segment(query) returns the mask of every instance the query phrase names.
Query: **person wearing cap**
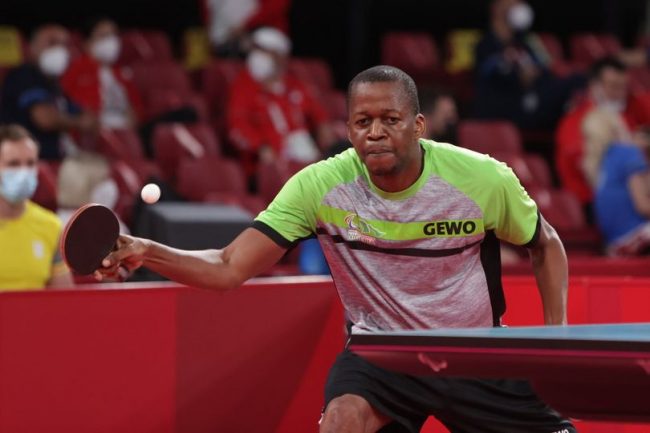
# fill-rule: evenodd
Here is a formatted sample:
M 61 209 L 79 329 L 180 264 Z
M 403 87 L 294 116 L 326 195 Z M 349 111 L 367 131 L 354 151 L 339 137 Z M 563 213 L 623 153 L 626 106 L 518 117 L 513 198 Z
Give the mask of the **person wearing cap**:
M 307 164 L 320 158 L 320 148 L 324 148 L 332 142 L 333 136 L 329 125 L 326 111 L 301 81 L 287 73 L 291 43 L 287 36 L 278 30 L 271 28 L 262 28 L 251 34 L 251 47 L 246 60 L 246 67 L 235 80 L 231 88 L 228 106 L 228 134 L 231 141 L 241 154 L 248 178 L 254 177 L 257 161 L 272 161 L 281 158 Z

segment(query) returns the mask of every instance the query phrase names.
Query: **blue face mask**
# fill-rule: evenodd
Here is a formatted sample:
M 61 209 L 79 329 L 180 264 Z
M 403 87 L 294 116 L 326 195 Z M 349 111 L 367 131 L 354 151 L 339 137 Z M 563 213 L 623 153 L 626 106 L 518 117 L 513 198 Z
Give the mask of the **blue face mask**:
M 34 168 L 7 168 L 0 170 L 0 195 L 10 203 L 15 204 L 25 200 L 31 198 L 35 191 L 38 185 L 37 170 Z

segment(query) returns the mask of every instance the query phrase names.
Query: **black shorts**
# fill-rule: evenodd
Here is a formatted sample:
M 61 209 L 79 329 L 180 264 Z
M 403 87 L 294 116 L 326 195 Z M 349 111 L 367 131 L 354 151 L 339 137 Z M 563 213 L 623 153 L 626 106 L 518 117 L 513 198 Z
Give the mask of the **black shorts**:
M 374 365 L 347 350 L 338 356 L 330 371 L 325 390 L 325 406 L 334 398 L 346 394 L 353 394 L 364 398 L 376 409 L 393 420 L 390 424 L 381 429 L 380 433 L 418 433 L 429 415 L 433 415 L 453 433 L 573 433 L 577 431 L 571 423 L 539 399 L 527 381 L 507 379 L 477 379 L 413 376 L 391 372 Z

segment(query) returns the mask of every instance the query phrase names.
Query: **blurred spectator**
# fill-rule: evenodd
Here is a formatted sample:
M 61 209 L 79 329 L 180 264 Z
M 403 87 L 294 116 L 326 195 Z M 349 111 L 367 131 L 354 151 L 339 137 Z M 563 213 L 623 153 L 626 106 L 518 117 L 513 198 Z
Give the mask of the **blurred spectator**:
M 21 290 L 40 289 L 46 287 L 72 287 L 73 283 L 71 275 L 58 253 L 59 238 L 61 231 L 61 223 L 54 214 L 29 200 L 36 190 L 37 182 L 38 146 L 25 128 L 15 125 L 0 126 L 0 246 L 0 290 Z
M 61 220 L 65 224 L 79 207 L 89 203 L 96 203 L 101 204 L 111 209 L 115 208 L 119 198 L 118 186 L 111 176 L 110 166 L 105 158 L 95 154 L 84 152 L 73 158 L 66 158 L 60 166 L 57 178 L 57 214 Z M 124 222 L 118 217 L 121 233 L 130 233 Z M 85 179 L 81 183 L 79 179 Z
M 252 49 L 247 56 L 247 66 L 235 80 L 231 88 L 228 109 L 228 126 L 230 139 L 241 152 L 245 163 L 246 175 L 254 176 L 257 159 L 268 161 L 280 158 L 307 163 L 317 160 L 321 155 L 317 143 L 322 148 L 329 146 L 334 140 L 333 132 L 329 126 L 327 112 L 300 81 L 286 72 L 291 46 L 289 39 L 280 31 L 270 28 L 262 28 L 252 34 Z M 310 133 L 310 129 L 316 133 L 316 142 Z
M 436 141 L 457 144 L 457 129 L 459 118 L 456 102 L 453 97 L 449 93 L 424 89 L 419 93 L 421 113 L 425 116 L 426 122 L 426 131 L 427 137 Z
M 120 53 L 120 40 L 117 25 L 107 17 L 91 21 L 84 30 L 85 42 L 85 52 L 73 61 L 61 79 L 61 84 L 66 94 L 76 103 L 97 115 L 102 128 L 122 129 L 135 127 L 142 116 L 142 104 L 140 96 L 132 82 L 115 63 Z
M 631 95 L 628 90 L 628 76 L 625 66 L 618 60 L 611 58 L 605 58 L 595 63 L 590 69 L 588 91 L 586 97 L 561 119 L 556 134 L 556 160 L 557 170 L 564 187 L 573 192 L 587 208 L 592 199 L 592 189 L 585 178 L 581 165 L 583 155 L 584 141 L 581 131 L 581 126 L 586 114 L 596 106 L 622 115 L 629 129 L 633 130 L 646 125 L 650 125 L 650 110 L 647 106 L 647 98 L 640 95 Z
M 595 108 L 586 114 L 582 126 L 585 142 L 585 154 L 582 164 L 586 177 L 594 188 L 594 208 L 597 223 L 607 243 L 607 254 L 617 256 L 629 256 L 650 253 L 650 170 L 644 152 L 648 145 L 648 138 L 638 139 L 632 138 L 627 127 L 619 114 L 603 108 Z
M 201 0 L 203 4 L 208 28 L 209 39 L 218 55 L 225 55 L 238 54 L 241 50 L 242 37 L 248 33 L 258 28 L 265 27 L 275 28 L 287 34 L 289 29 L 288 20 L 288 12 L 291 0 Z
M 67 133 L 72 131 L 89 132 L 96 130 L 97 121 L 95 116 L 87 112 L 83 112 L 64 96 L 59 86 L 58 79 L 68 66 L 70 54 L 68 48 L 69 36 L 67 31 L 59 25 L 50 24 L 39 28 L 32 35 L 29 45 L 29 58 L 28 62 L 14 69 L 6 76 L 0 104 L 0 120 L 5 123 L 18 123 L 29 130 L 41 147 L 41 158 L 48 160 L 57 160 L 75 149 L 74 142 Z
M 526 2 L 519 0 L 493 0 L 490 6 L 490 28 L 476 46 L 476 88 L 475 111 L 476 117 L 488 119 L 507 119 L 526 129 L 541 129 L 554 127 L 563 110 L 564 105 L 574 91 L 584 84 L 584 77 L 577 75 L 560 78 L 553 75 L 546 64 L 546 56 L 537 50 L 537 46 L 531 42 L 531 36 L 529 32 L 534 16 L 533 10 Z

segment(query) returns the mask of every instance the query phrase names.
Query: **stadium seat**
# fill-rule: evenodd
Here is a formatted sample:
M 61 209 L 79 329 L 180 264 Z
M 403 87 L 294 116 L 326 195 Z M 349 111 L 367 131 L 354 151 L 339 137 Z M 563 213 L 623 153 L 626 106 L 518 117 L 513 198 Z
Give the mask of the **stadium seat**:
M 341 91 L 335 90 L 331 90 L 322 96 L 321 102 L 327 110 L 332 120 L 348 121 L 348 111 L 347 106 L 346 95 Z
M 191 86 L 189 78 L 186 72 L 181 65 L 173 61 L 163 61 L 147 62 L 141 61 L 133 64 L 131 67 L 133 74 L 134 83 L 145 99 L 149 98 L 152 93 L 163 90 L 171 90 L 183 96 L 191 94 Z
M 229 94 L 229 90 L 232 83 L 244 66 L 243 62 L 239 60 L 215 59 L 206 66 L 203 72 L 202 84 L 203 93 L 208 103 L 208 109 L 213 119 L 224 115 Z
M 184 158 L 200 159 L 206 156 L 216 156 L 220 155 L 220 143 L 214 131 L 209 125 L 204 123 L 188 124 L 172 123 L 174 124 L 161 124 L 156 127 L 153 134 L 153 145 L 155 158 L 166 179 L 175 180 L 180 162 Z
M 544 49 L 548 56 L 551 63 L 558 61 L 562 61 L 565 59 L 564 50 L 562 44 L 560 40 L 555 34 L 542 32 L 536 34 L 538 40 L 541 45 Z
M 166 34 L 160 31 L 142 30 L 128 30 L 121 33 L 122 47 L 118 61 L 120 64 L 129 65 L 135 62 L 142 61 L 169 61 L 173 59 L 171 45 Z
M 301 163 L 280 159 L 271 162 L 259 162 L 257 169 L 257 176 L 258 192 L 265 203 L 270 203 L 290 177 L 297 172 L 306 166 Z
M 216 203 L 234 205 L 244 209 L 251 213 L 254 217 L 266 208 L 266 204 L 262 198 L 256 195 L 246 194 L 238 194 L 218 192 L 211 192 L 206 194 L 206 195 L 202 201 L 209 203 Z
M 527 188 L 536 186 L 535 179 L 525 159 L 523 154 L 504 152 L 499 152 L 490 155 L 501 162 L 503 162 L 511 168 L 518 178 L 523 186 Z
M 32 198 L 32 201 L 52 211 L 56 212 L 58 207 L 57 202 L 57 175 L 55 171 L 48 163 L 41 161 L 38 165 L 38 186 Z
M 98 152 L 112 159 L 131 160 L 144 159 L 143 146 L 139 136 L 135 131 L 128 129 L 101 129 L 98 135 L 96 143 L 96 148 Z
M 595 61 L 607 56 L 614 55 L 620 52 L 621 48 L 620 44 L 614 35 L 589 33 L 574 34 L 570 38 L 570 50 L 573 61 L 582 64 L 590 65 Z
M 520 133 L 516 126 L 510 122 L 506 121 L 485 121 L 467 120 L 459 122 L 458 131 L 458 144 L 463 147 L 482 153 L 492 154 L 497 153 L 501 154 L 506 153 L 522 154 L 523 150 Z
M 645 93 L 650 91 L 650 69 L 646 66 L 641 67 L 628 68 L 629 83 L 630 93 Z
M 551 171 L 547 161 L 539 154 L 526 153 L 523 157 L 533 178 L 534 185 L 543 188 L 552 188 L 553 182 Z
M 333 89 L 333 82 L 332 73 L 328 64 L 323 59 L 309 58 L 293 58 L 289 60 L 288 71 L 304 83 L 316 91 L 318 95 L 323 95 L 329 92 Z
M 433 38 L 429 33 L 392 32 L 385 35 L 382 40 L 381 47 L 381 58 L 383 64 L 395 66 L 405 71 L 419 84 L 432 84 L 440 75 L 440 63 L 439 50 Z
M 597 229 L 588 225 L 583 210 L 579 201 L 571 192 L 562 189 L 532 188 L 529 191 L 531 197 L 535 200 L 543 216 L 558 232 L 568 254 L 596 255 L 602 252 L 602 239 Z
M 446 54 L 445 69 L 450 74 L 456 74 L 473 70 L 475 65 L 475 48 L 482 35 L 482 31 L 475 29 L 456 29 L 448 32 L 445 38 L 445 46 Z
M 26 43 L 21 33 L 17 28 L 10 26 L 0 26 L 0 67 L 12 67 L 20 64 L 25 60 L 27 50 Z
M 240 166 L 235 160 L 223 159 L 217 156 L 207 156 L 200 159 L 185 158 L 181 162 L 178 169 L 178 176 L 176 185 L 178 193 L 188 199 L 194 201 L 202 201 L 207 197 L 209 193 L 230 193 L 243 195 L 247 194 L 244 174 Z

